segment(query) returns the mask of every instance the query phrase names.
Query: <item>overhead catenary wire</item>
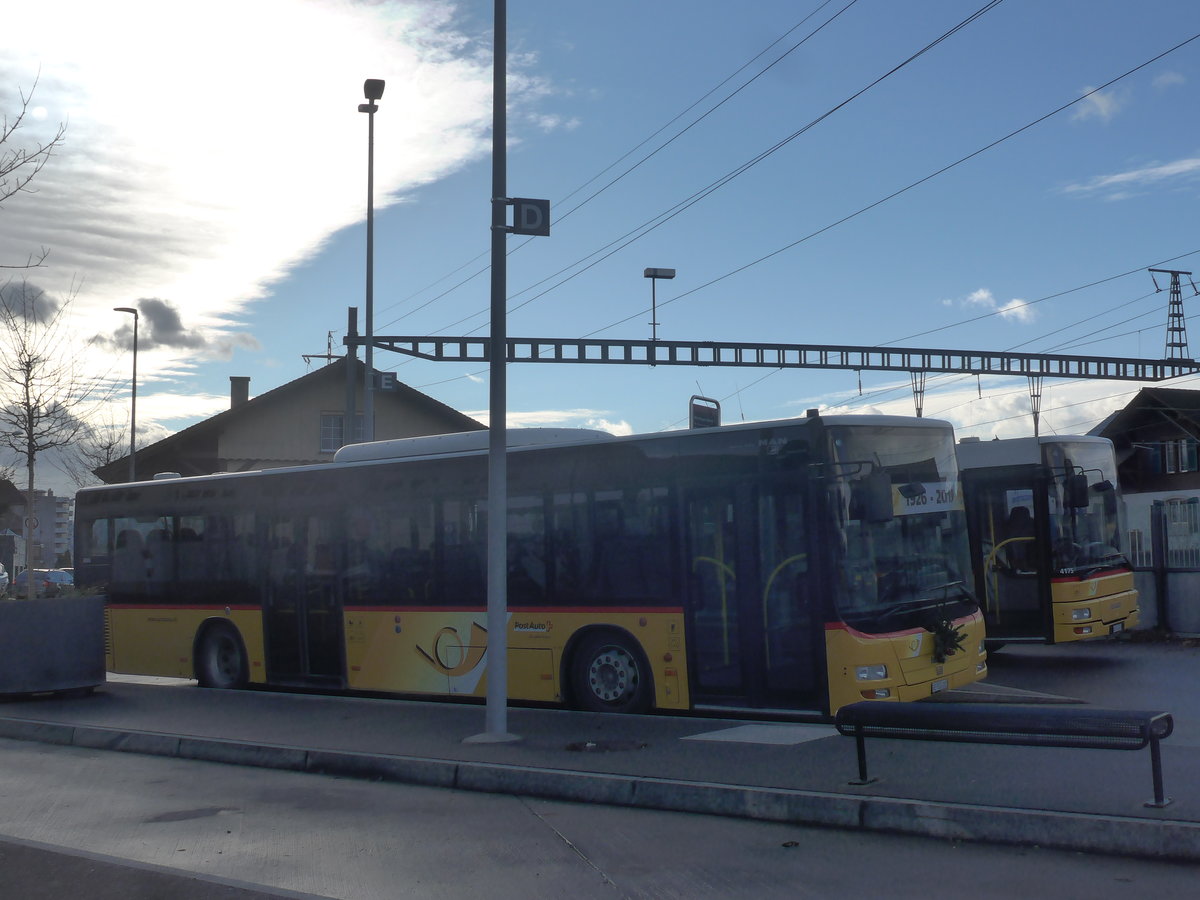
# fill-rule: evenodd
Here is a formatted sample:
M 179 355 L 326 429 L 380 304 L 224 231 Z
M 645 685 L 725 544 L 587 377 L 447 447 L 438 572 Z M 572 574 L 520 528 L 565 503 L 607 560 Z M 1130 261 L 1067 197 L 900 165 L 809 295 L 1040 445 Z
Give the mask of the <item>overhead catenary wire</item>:
M 642 238 L 702 201 L 779 151 L 804 134 L 918 59 L 999 5 L 1004 0 L 991 0 L 886 72 L 787 136 L 674 205 L 585 256 L 561 268 L 556 272 L 511 295 L 511 300 L 559 276 L 566 276 L 542 291 L 508 309 L 510 314 L 551 293 Z M 582 336 L 587 337 L 642 315 L 643 311 L 604 328 Z M 455 325 L 487 312 L 482 309 L 458 321 Z M 447 329 L 443 328 L 434 333 L 440 333 Z M 478 330 L 482 324 L 468 333 Z
M 793 53 L 859 1 L 850 0 L 842 8 L 725 96 L 670 137 L 576 205 L 555 215 L 555 226 L 560 226 L 563 221 L 618 183 L 715 112 Z M 701 104 L 834 1 L 824 0 L 815 9 L 697 99 L 599 172 L 555 202 L 556 207 L 599 179 Z M 389 321 L 384 327 L 392 325 L 438 301 L 487 271 L 491 265 L 486 265 L 422 304 Z M 487 255 L 485 250 L 438 280 L 392 305 L 388 309 L 412 299 Z M 482 313 L 476 312 L 438 330 L 443 331 Z M 511 255 L 535 239 L 529 238 L 506 252 Z
M 658 304 L 661 308 L 684 299 L 762 263 L 858 217 L 963 164 L 1082 102 L 1200 38 L 1199 32 L 1095 88 L 995 140 L 919 179 L 829 224 L 760 257 Z M 591 336 L 644 315 L 645 311 L 641 311 L 586 334 Z M 924 332 L 896 340 L 905 340 L 933 332 Z
M 967 155 L 910 184 L 863 208 L 825 227 L 764 256 L 708 282 L 667 301 L 661 305 L 666 305 L 682 299 L 708 287 L 778 254 L 836 226 L 868 211 L 891 199 L 896 197 L 969 160 L 1018 135 L 1044 121 L 1086 100 L 1096 93 L 1113 85 L 1170 54 L 1195 41 L 1200 34 L 1196 34 L 1177 43 L 1173 46 L 1101 85 L 1087 92 L 1075 99 L 1038 118 Z M 994 311 L 975 317 L 917 334 L 895 339 L 890 344 L 954 327 L 1001 313 L 1000 311 Z M 645 312 L 641 311 L 633 315 L 591 332 L 583 337 L 588 337 L 636 318 Z M 1075 291 L 1121 276 L 1117 275 L 1070 290 Z M 738 395 L 764 379 L 760 379 L 738 390 Z M 1160 265 L 1173 261 L 1189 254 L 1183 254 L 1158 264 Z M 1062 294 L 1047 296 L 1037 303 L 1051 299 Z M 433 384 L 444 383 L 444 381 L 440 381 Z M 531 298 L 527 303 L 538 297 Z M 537 296 L 543 296 L 547 291 Z M 770 373 L 763 378 L 769 377 Z M 564 279 L 563 284 L 568 279 Z M 621 246 L 627 246 L 627 243 Z

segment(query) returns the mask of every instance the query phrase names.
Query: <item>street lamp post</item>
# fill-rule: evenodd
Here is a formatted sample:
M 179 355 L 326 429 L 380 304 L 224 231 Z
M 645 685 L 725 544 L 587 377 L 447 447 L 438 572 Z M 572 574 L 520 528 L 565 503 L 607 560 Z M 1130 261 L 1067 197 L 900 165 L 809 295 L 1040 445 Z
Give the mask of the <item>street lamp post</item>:
M 646 268 L 644 271 L 644 277 L 652 280 L 652 318 L 650 323 L 652 326 L 652 341 L 657 341 L 656 292 L 656 280 L 663 279 L 667 280 L 675 278 L 676 273 L 675 269 L 665 268 Z
M 133 338 L 133 359 L 131 387 L 130 451 L 129 456 L 129 482 L 136 482 L 136 462 L 135 458 L 136 444 L 136 398 L 137 376 L 138 332 L 139 313 L 137 309 L 128 307 L 114 308 L 114 311 L 132 314 L 134 323 Z
M 374 115 L 378 108 L 375 101 L 381 99 L 385 86 L 385 81 L 381 79 L 367 79 L 364 83 L 364 96 L 369 102 L 358 105 L 358 111 L 368 114 L 367 210 L 366 263 L 365 328 L 366 332 L 363 425 L 363 441 L 374 441 L 373 340 L 374 336 L 373 307 L 373 179 Z M 353 435 L 353 422 L 345 424 L 351 436 Z

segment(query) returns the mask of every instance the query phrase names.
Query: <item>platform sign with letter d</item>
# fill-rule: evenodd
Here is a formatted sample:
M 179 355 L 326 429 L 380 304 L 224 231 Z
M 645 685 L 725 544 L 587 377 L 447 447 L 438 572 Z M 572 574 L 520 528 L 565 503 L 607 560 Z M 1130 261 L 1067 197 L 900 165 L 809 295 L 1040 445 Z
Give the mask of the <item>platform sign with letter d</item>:
M 517 198 L 512 198 L 507 201 L 514 209 L 513 225 L 507 230 L 511 233 L 521 235 L 540 236 L 549 236 L 550 230 L 550 201 L 541 199 Z

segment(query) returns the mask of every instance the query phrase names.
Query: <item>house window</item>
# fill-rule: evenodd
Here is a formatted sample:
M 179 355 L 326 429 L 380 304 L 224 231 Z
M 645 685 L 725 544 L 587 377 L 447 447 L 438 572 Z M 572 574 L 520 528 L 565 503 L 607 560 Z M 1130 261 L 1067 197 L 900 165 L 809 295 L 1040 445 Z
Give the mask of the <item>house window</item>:
M 1198 460 L 1197 441 L 1193 439 L 1166 440 L 1163 444 L 1163 468 L 1166 473 L 1175 473 L 1194 472 L 1200 470 L 1200 460 Z
M 349 441 L 343 441 L 343 431 L 344 413 L 322 413 L 320 419 L 320 453 L 333 453 L 346 443 L 361 442 L 363 437 L 363 414 L 356 414 L 353 435 Z

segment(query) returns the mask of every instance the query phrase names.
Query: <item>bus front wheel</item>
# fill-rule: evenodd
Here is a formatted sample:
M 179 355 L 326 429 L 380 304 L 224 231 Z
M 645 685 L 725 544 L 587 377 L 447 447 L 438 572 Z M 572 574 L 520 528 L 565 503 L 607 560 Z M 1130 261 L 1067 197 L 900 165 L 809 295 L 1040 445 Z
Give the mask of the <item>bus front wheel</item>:
M 199 684 L 204 687 L 223 689 L 234 689 L 244 687 L 248 679 L 246 659 L 240 639 L 234 630 L 224 625 L 218 625 L 208 628 L 200 639 L 196 653 L 196 673 Z
M 573 697 L 578 708 L 586 711 L 643 713 L 649 708 L 653 692 L 648 663 L 634 640 L 612 633 L 596 633 L 584 637 L 573 656 L 572 671 Z

